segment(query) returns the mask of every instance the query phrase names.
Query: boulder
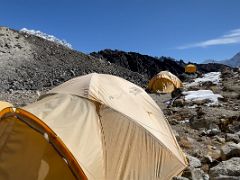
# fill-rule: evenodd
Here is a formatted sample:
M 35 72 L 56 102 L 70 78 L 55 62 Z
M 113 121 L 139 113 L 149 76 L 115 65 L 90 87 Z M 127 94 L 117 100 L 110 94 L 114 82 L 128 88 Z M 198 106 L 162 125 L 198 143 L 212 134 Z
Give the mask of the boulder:
M 194 140 L 188 137 L 180 137 L 178 141 L 179 145 L 184 148 L 189 149 L 191 149 L 193 145 L 192 141 Z
M 231 159 L 229 158 L 236 157 L 240 157 L 240 142 L 239 144 L 235 144 L 235 143 L 230 142 L 221 147 L 221 159 L 224 160 Z
M 201 85 L 201 86 L 205 87 L 209 89 L 210 87 L 214 85 L 212 81 L 204 81 L 206 82 L 202 82 Z
M 223 176 L 221 175 L 212 179 L 217 180 L 239 180 L 239 177 L 237 176 Z
M 235 134 L 227 133 L 225 137 L 225 138 L 227 142 L 232 141 L 236 143 L 239 143 L 240 141 L 239 135 L 237 134 Z
M 219 128 L 211 128 L 213 129 L 208 129 L 206 132 L 207 135 L 210 136 L 214 136 L 220 134 L 221 132 Z
M 198 168 L 195 168 L 191 170 L 192 178 L 192 180 L 209 180 L 209 175 L 205 173 L 204 172 L 202 169 Z
M 222 143 L 222 144 L 226 142 L 225 138 L 217 136 L 214 136 L 215 140 L 218 142 Z
M 239 157 L 235 157 L 230 159 L 229 160 L 220 162 L 217 166 L 210 168 L 209 174 L 211 178 L 215 179 L 222 175 L 223 176 L 231 176 L 238 177 L 240 180 L 240 159 Z
M 189 123 L 190 121 L 190 126 L 195 129 L 208 128 L 210 123 L 209 122 L 207 119 L 203 118 L 199 118 L 195 116 L 194 116 L 190 118 Z
M 173 107 L 183 107 L 185 105 L 185 101 L 182 99 L 176 99 L 173 103 Z
M 188 155 L 187 156 L 187 157 L 189 161 L 189 166 L 192 168 L 196 168 L 201 167 L 201 162 L 198 158 Z
M 211 163 L 217 160 L 221 159 L 221 151 L 217 149 L 215 150 L 209 150 L 207 155 L 204 156 L 202 162 L 210 164 Z

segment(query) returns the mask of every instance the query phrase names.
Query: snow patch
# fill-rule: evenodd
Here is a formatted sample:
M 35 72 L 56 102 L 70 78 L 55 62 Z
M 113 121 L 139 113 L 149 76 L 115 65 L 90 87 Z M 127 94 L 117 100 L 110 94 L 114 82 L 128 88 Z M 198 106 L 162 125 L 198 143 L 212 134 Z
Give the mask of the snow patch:
M 220 75 L 221 77 L 221 72 L 212 72 L 204 74 L 204 76 L 200 78 L 196 78 L 194 81 L 194 82 L 187 84 L 185 85 L 189 87 L 192 86 L 196 86 L 204 82 L 211 81 L 212 83 L 218 85 L 221 80 Z
M 187 91 L 183 92 L 183 95 L 185 95 L 185 100 L 188 102 L 193 102 L 201 100 L 208 100 L 211 102 L 206 105 L 218 105 L 218 98 L 224 98 L 219 94 L 215 94 L 210 90 L 200 90 L 196 91 Z
M 63 40 L 59 39 L 52 35 L 47 34 L 38 30 L 30 30 L 26 28 L 23 28 L 19 31 L 22 32 L 33 35 L 37 36 L 50 41 L 54 42 L 58 44 L 60 44 L 71 49 L 72 49 L 72 45 L 65 40 Z

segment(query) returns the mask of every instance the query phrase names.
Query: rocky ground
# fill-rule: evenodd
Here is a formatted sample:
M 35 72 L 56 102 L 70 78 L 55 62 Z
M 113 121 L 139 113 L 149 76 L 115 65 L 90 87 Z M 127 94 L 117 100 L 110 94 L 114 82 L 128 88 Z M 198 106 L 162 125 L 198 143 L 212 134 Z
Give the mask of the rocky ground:
M 198 87 L 194 87 L 194 89 L 210 89 L 217 93 L 223 94 L 223 98 L 219 101 L 219 105 L 215 106 L 207 106 L 205 101 L 201 101 L 193 103 L 186 103 L 183 97 L 174 101 L 173 106 L 167 107 L 165 102 L 172 97 L 168 94 L 149 94 L 157 103 L 161 108 L 172 127 L 175 133 L 177 140 L 189 159 L 190 165 L 184 172 L 181 179 L 208 180 L 206 179 L 227 180 L 231 180 L 240 179 L 240 89 L 240 72 L 235 72 L 229 71 L 222 74 L 222 82 L 218 85 L 205 85 Z M 46 93 L 46 90 L 39 91 L 37 90 L 18 90 L 0 94 L 0 99 L 3 99 L 21 106 L 34 101 L 42 94 Z
M 189 103 L 185 102 L 183 97 L 175 101 L 171 107 L 167 107 L 163 102 L 171 97 L 168 95 L 161 95 L 151 94 L 152 98 L 156 101 L 163 110 L 165 115 L 170 123 L 175 132 L 176 137 L 180 145 L 187 155 L 190 163 L 190 165 L 183 173 L 184 179 L 193 179 L 197 180 L 202 179 L 231 180 L 240 179 L 240 101 L 240 71 L 232 72 L 234 71 L 224 71 L 221 76 L 222 80 L 218 85 L 214 85 L 210 81 L 197 86 L 191 87 L 185 87 L 185 91 L 195 89 L 195 90 L 202 89 L 209 89 L 216 93 L 223 95 L 218 105 L 208 106 L 206 101 L 197 101 L 193 103 Z
M 119 76 L 140 85 L 146 84 L 148 78 L 140 74 L 129 70 L 125 68 L 77 51 L 68 48 L 62 45 L 22 32 L 15 31 L 5 27 L 0 27 L 0 91 L 5 92 L 7 91 L 11 93 L 27 90 L 31 93 L 31 91 L 50 89 L 55 86 L 74 77 L 94 72 L 111 74 Z
M 168 107 L 165 102 L 172 97 L 168 94 L 150 94 L 160 107 L 174 130 L 177 139 L 180 145 L 186 153 L 190 162 L 190 166 L 184 171 L 182 179 L 214 179 L 218 180 L 229 179 L 240 179 L 240 74 L 239 70 L 223 70 L 226 68 L 221 68 L 222 72 L 222 81 L 216 85 L 210 82 L 206 82 L 196 86 L 189 87 L 185 86 L 185 91 L 203 89 L 210 90 L 223 96 L 219 101 L 219 105 L 207 106 L 208 101 L 199 101 L 192 103 L 186 102 L 183 97 L 175 101 L 172 106 Z M 76 76 L 94 72 L 112 74 L 122 77 L 144 88 L 151 73 L 146 71 L 148 64 L 143 67 L 141 55 L 132 53 L 128 55 L 121 56 L 123 60 L 120 66 L 113 61 L 109 63 L 109 56 L 106 60 L 104 54 L 100 57 L 95 52 L 94 56 L 88 55 L 69 49 L 65 47 L 31 35 L 0 27 L 0 100 L 8 101 L 19 107 L 27 104 L 36 101 L 39 96 L 55 86 Z M 138 57 L 137 65 L 138 69 L 134 72 L 131 64 L 124 65 L 126 58 L 133 58 Z M 212 70 L 209 65 L 206 67 L 201 67 L 203 72 Z M 168 68 L 170 60 L 164 65 Z M 182 71 L 180 67 L 177 71 L 179 73 Z M 174 61 L 170 63 L 176 64 Z

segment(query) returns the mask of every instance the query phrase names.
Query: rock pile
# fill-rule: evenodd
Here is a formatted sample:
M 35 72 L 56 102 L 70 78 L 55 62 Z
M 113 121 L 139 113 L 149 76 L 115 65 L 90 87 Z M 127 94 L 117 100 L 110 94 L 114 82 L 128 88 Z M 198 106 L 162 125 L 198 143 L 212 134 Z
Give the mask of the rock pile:
M 189 163 L 189 168 L 187 168 L 183 174 L 184 178 L 191 179 L 216 179 L 220 180 L 227 179 L 240 179 L 239 169 L 240 165 L 240 109 L 239 92 L 240 82 L 240 71 L 226 71 L 221 75 L 222 81 L 218 84 L 214 85 L 210 83 L 205 84 L 201 89 L 206 89 L 210 88 L 215 93 L 221 94 L 224 98 L 219 99 L 219 106 L 209 106 L 207 101 L 197 102 L 190 104 L 184 101 L 184 97 L 176 103 L 175 103 L 173 107 L 165 108 L 164 112 L 177 135 L 177 139 L 180 145 L 188 155 Z M 230 91 L 234 96 L 229 95 Z M 196 90 L 201 88 L 197 86 Z M 189 89 L 185 89 L 186 92 Z

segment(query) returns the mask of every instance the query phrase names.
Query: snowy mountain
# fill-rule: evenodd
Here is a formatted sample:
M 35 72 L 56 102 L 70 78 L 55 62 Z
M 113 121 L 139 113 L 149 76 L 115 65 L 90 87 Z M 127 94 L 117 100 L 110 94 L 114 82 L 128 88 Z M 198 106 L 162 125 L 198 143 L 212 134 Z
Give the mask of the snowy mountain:
M 240 52 L 239 52 L 231 58 L 230 59 L 222 60 L 218 61 L 220 60 L 213 60 L 211 59 L 203 61 L 203 64 L 214 63 L 222 64 L 227 65 L 231 67 L 240 67 Z
M 37 36 L 42 38 L 56 43 L 59 44 L 63 45 L 71 49 L 72 49 L 72 45 L 65 40 L 63 40 L 59 39 L 52 35 L 47 34 L 38 30 L 30 30 L 26 28 L 23 28 L 19 31 L 22 32 L 33 35 Z
M 225 61 L 223 62 L 230 66 L 235 67 L 240 67 L 240 52 L 238 52 L 238 53 L 231 58 L 231 59 Z

